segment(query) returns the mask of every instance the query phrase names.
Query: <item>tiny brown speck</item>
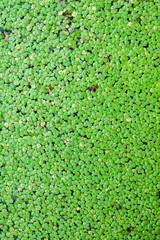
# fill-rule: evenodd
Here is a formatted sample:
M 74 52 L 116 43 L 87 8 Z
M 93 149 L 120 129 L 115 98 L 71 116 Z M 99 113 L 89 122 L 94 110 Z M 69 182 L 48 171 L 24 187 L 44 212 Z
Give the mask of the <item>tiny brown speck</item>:
M 98 85 L 94 85 L 90 87 L 88 87 L 86 88 L 90 91 L 94 91 L 95 93 L 96 89 L 97 91 Z
M 133 231 L 135 227 L 130 226 L 132 227 L 127 228 L 128 233 L 129 232 Z
M 117 210 L 121 210 L 119 209 L 123 208 L 119 205 L 117 208 Z
M 47 86 L 47 89 L 52 91 L 53 89 L 53 87 L 51 86 Z

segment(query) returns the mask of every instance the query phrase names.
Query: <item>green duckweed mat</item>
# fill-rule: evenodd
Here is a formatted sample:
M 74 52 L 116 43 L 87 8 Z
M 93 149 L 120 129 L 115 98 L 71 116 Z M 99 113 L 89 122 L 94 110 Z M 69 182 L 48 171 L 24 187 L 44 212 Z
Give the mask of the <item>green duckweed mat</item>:
M 160 17 L 160 1 L 122 0 L 117 1 L 113 0 L 78 0 L 32 0 L 28 1 L 14 0 L 0 0 L 0 7 L 0 239 L 21 240 L 31 239 L 43 240 L 80 239 L 111 240 L 160 240 L 160 217 L 159 205 L 160 201 L 159 166 L 159 111 L 160 41 L 159 21 Z

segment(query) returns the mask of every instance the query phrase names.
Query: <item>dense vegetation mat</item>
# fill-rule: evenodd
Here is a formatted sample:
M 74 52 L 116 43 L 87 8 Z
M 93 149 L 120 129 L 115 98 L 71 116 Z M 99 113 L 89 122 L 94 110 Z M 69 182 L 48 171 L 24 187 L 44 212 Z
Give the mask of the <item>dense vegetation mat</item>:
M 53 240 L 64 239 L 97 239 L 121 240 L 131 239 L 156 240 L 160 239 L 159 230 L 159 210 L 160 194 L 158 155 L 158 115 L 159 85 L 158 78 L 160 74 L 159 62 L 160 39 L 159 22 L 159 1 L 123 0 L 116 1 L 108 0 L 78 0 L 32 0 L 28 1 L 14 0 L 0 0 L 0 152 L 0 165 L 1 169 L 0 184 L 0 239 L 17 239 L 21 240 L 30 239 L 49 239 Z

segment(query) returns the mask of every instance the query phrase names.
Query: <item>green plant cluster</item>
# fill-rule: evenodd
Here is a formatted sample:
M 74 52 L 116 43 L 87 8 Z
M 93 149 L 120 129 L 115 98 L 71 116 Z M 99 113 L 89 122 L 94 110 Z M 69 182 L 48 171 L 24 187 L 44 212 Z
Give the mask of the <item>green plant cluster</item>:
M 159 230 L 159 213 L 160 194 L 158 154 L 159 124 L 159 77 L 160 73 L 159 62 L 160 37 L 159 24 L 159 1 L 125 0 L 61 0 L 1 0 L 0 5 L 0 181 L 0 239 L 20 240 L 33 239 L 57 240 L 64 239 L 82 240 L 89 239 L 102 240 L 143 239 L 156 240 L 160 239 Z

